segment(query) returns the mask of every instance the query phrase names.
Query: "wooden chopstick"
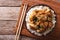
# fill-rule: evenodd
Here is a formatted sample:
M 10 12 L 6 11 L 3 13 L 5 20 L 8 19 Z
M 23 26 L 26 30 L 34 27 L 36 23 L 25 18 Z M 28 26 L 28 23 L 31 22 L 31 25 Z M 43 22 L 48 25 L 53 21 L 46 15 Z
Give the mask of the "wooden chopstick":
M 21 34 L 22 26 L 24 19 L 26 13 L 27 5 L 28 4 L 24 4 L 24 5 L 21 16 L 19 22 L 16 34 L 15 40 L 19 40 L 21 35 L 19 34 Z

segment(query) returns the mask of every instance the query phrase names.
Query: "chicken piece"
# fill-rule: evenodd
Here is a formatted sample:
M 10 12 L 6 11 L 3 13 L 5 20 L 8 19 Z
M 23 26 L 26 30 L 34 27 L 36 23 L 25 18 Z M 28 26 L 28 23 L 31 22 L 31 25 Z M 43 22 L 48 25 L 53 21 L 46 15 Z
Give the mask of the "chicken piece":
M 30 21 L 33 21 L 34 23 L 38 21 L 38 18 L 36 16 L 32 16 L 31 18 L 30 16 Z
M 44 28 L 47 28 L 49 24 L 47 23 L 49 22 L 44 22 Z
M 49 7 L 46 7 L 45 5 L 44 9 L 45 13 L 49 12 L 50 11 Z
M 37 25 L 38 25 L 42 22 L 40 21 L 34 23 Z
M 44 28 L 45 26 L 43 22 L 42 22 L 38 25 L 40 25 L 40 28 Z
M 38 15 L 42 15 L 40 14 L 44 13 L 44 10 L 35 10 L 35 11 Z
M 39 23 L 41 22 L 36 22 L 36 24 L 28 24 L 31 26 L 31 30 L 32 28 L 35 29 L 39 29 L 40 27 Z
M 42 19 L 42 21 L 47 21 L 48 17 L 44 15 Z
M 49 27 L 50 29 L 53 25 L 53 23 L 51 22 L 49 22 Z
M 52 15 L 51 11 L 50 11 L 45 14 L 49 17 L 52 17 Z
M 29 17 L 30 21 L 34 21 L 33 20 L 34 15 L 32 15 Z
M 40 20 L 42 19 L 44 15 L 36 15 L 39 21 Z
M 44 12 L 46 13 L 50 11 L 50 9 L 48 9 Z
M 38 33 L 41 33 L 45 31 L 45 29 L 44 28 L 41 28 L 36 30 Z
M 52 21 L 52 17 L 48 17 L 48 21 Z
M 34 18 L 36 14 L 34 10 L 30 15 L 29 18 L 31 21 L 33 18 L 33 16 Z
M 37 26 L 33 24 L 29 24 L 31 29 L 36 30 L 37 28 Z

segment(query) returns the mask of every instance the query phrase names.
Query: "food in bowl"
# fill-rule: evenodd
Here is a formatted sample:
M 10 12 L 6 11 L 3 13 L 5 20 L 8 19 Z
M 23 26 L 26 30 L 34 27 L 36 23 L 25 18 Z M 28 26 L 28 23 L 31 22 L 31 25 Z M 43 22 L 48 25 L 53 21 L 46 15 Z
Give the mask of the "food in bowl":
M 39 36 L 44 35 L 45 35 L 51 31 L 55 26 L 56 20 L 55 19 L 56 15 L 55 15 L 53 10 L 47 6 L 45 6 L 39 5 L 41 6 L 36 6 L 31 8 L 27 13 L 26 18 L 26 22 L 27 28 L 30 32 L 35 34 Z

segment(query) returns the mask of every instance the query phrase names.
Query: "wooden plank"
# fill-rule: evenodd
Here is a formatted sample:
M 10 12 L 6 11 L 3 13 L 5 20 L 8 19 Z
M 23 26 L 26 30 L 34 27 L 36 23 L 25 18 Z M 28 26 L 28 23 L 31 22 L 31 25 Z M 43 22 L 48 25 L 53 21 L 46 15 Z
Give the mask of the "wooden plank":
M 17 20 L 19 14 L 20 8 L 21 7 L 0 7 L 0 20 Z
M 59 3 L 60 3 L 60 0 L 52 0 Z
M 33 0 L 35 1 L 31 0 L 23 0 L 23 4 L 26 3 L 28 3 L 29 6 L 27 10 L 32 6 L 36 4 L 45 4 L 49 6 L 53 9 L 54 9 L 55 12 L 57 16 L 55 17 L 57 18 L 56 21 L 57 21 L 55 26 L 54 31 L 53 31 L 45 36 L 41 36 L 39 37 L 30 33 L 26 28 L 26 24 L 25 26 L 26 23 L 25 22 L 23 26 L 25 27 L 24 29 L 23 27 L 21 34 L 24 35 L 35 38 L 40 38 L 42 40 L 54 40 L 58 39 L 56 40 L 60 39 L 60 30 L 59 32 L 60 28 L 59 24 L 60 26 L 60 20 L 59 22 L 60 18 L 59 20 L 60 16 L 60 10 L 59 12 L 60 8 L 60 3 L 55 2 L 51 1 L 47 1 L 39 0 Z M 21 14 L 20 13 L 20 15 L 21 15 Z M 18 22 L 19 24 L 19 21 Z M 17 26 L 18 28 L 18 25 Z
M 24 36 L 20 37 L 23 39 L 20 40 L 38 40 L 36 39 Z
M 0 40 L 15 40 L 15 35 L 0 35 Z M 37 40 L 35 39 L 31 38 L 23 36 L 22 36 L 21 40 Z
M 16 23 L 15 19 L 16 21 L 17 19 L 19 14 L 20 8 L 21 7 L 0 7 L 0 34 L 15 34 L 15 32 L 13 31 L 15 27 Z M 4 11 L 4 12 L 3 13 L 3 11 Z M 3 21 L 2 22 L 2 20 L 3 20 Z M 5 21 L 4 22 L 4 20 L 5 20 Z
M 21 4 L 21 0 L 0 0 L 0 6 L 3 6 L 1 7 L 6 6 L 20 6 Z
M 3 6 L 1 7 L 6 6 L 4 7 L 10 6 L 8 7 L 13 6 L 21 6 L 21 0 L 0 0 L 0 6 Z M 60 4 L 60 0 L 54 0 L 52 1 L 59 2 Z
M 0 35 L 8 34 L 6 35 L 11 34 L 15 34 L 14 30 L 16 27 L 15 28 L 16 22 L 17 21 L 0 21 Z
M 0 35 L 0 40 L 14 40 L 15 35 Z

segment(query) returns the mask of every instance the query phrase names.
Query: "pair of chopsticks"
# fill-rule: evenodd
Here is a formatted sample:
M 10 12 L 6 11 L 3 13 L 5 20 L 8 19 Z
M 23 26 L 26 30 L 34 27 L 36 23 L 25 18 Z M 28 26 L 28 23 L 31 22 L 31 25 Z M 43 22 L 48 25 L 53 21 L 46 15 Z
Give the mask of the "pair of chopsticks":
M 21 34 L 20 36 L 21 32 L 23 23 L 26 12 L 27 8 L 27 4 L 24 4 L 22 11 L 19 22 L 16 34 L 15 39 L 16 40 L 20 40 L 21 38 L 20 39 Z

